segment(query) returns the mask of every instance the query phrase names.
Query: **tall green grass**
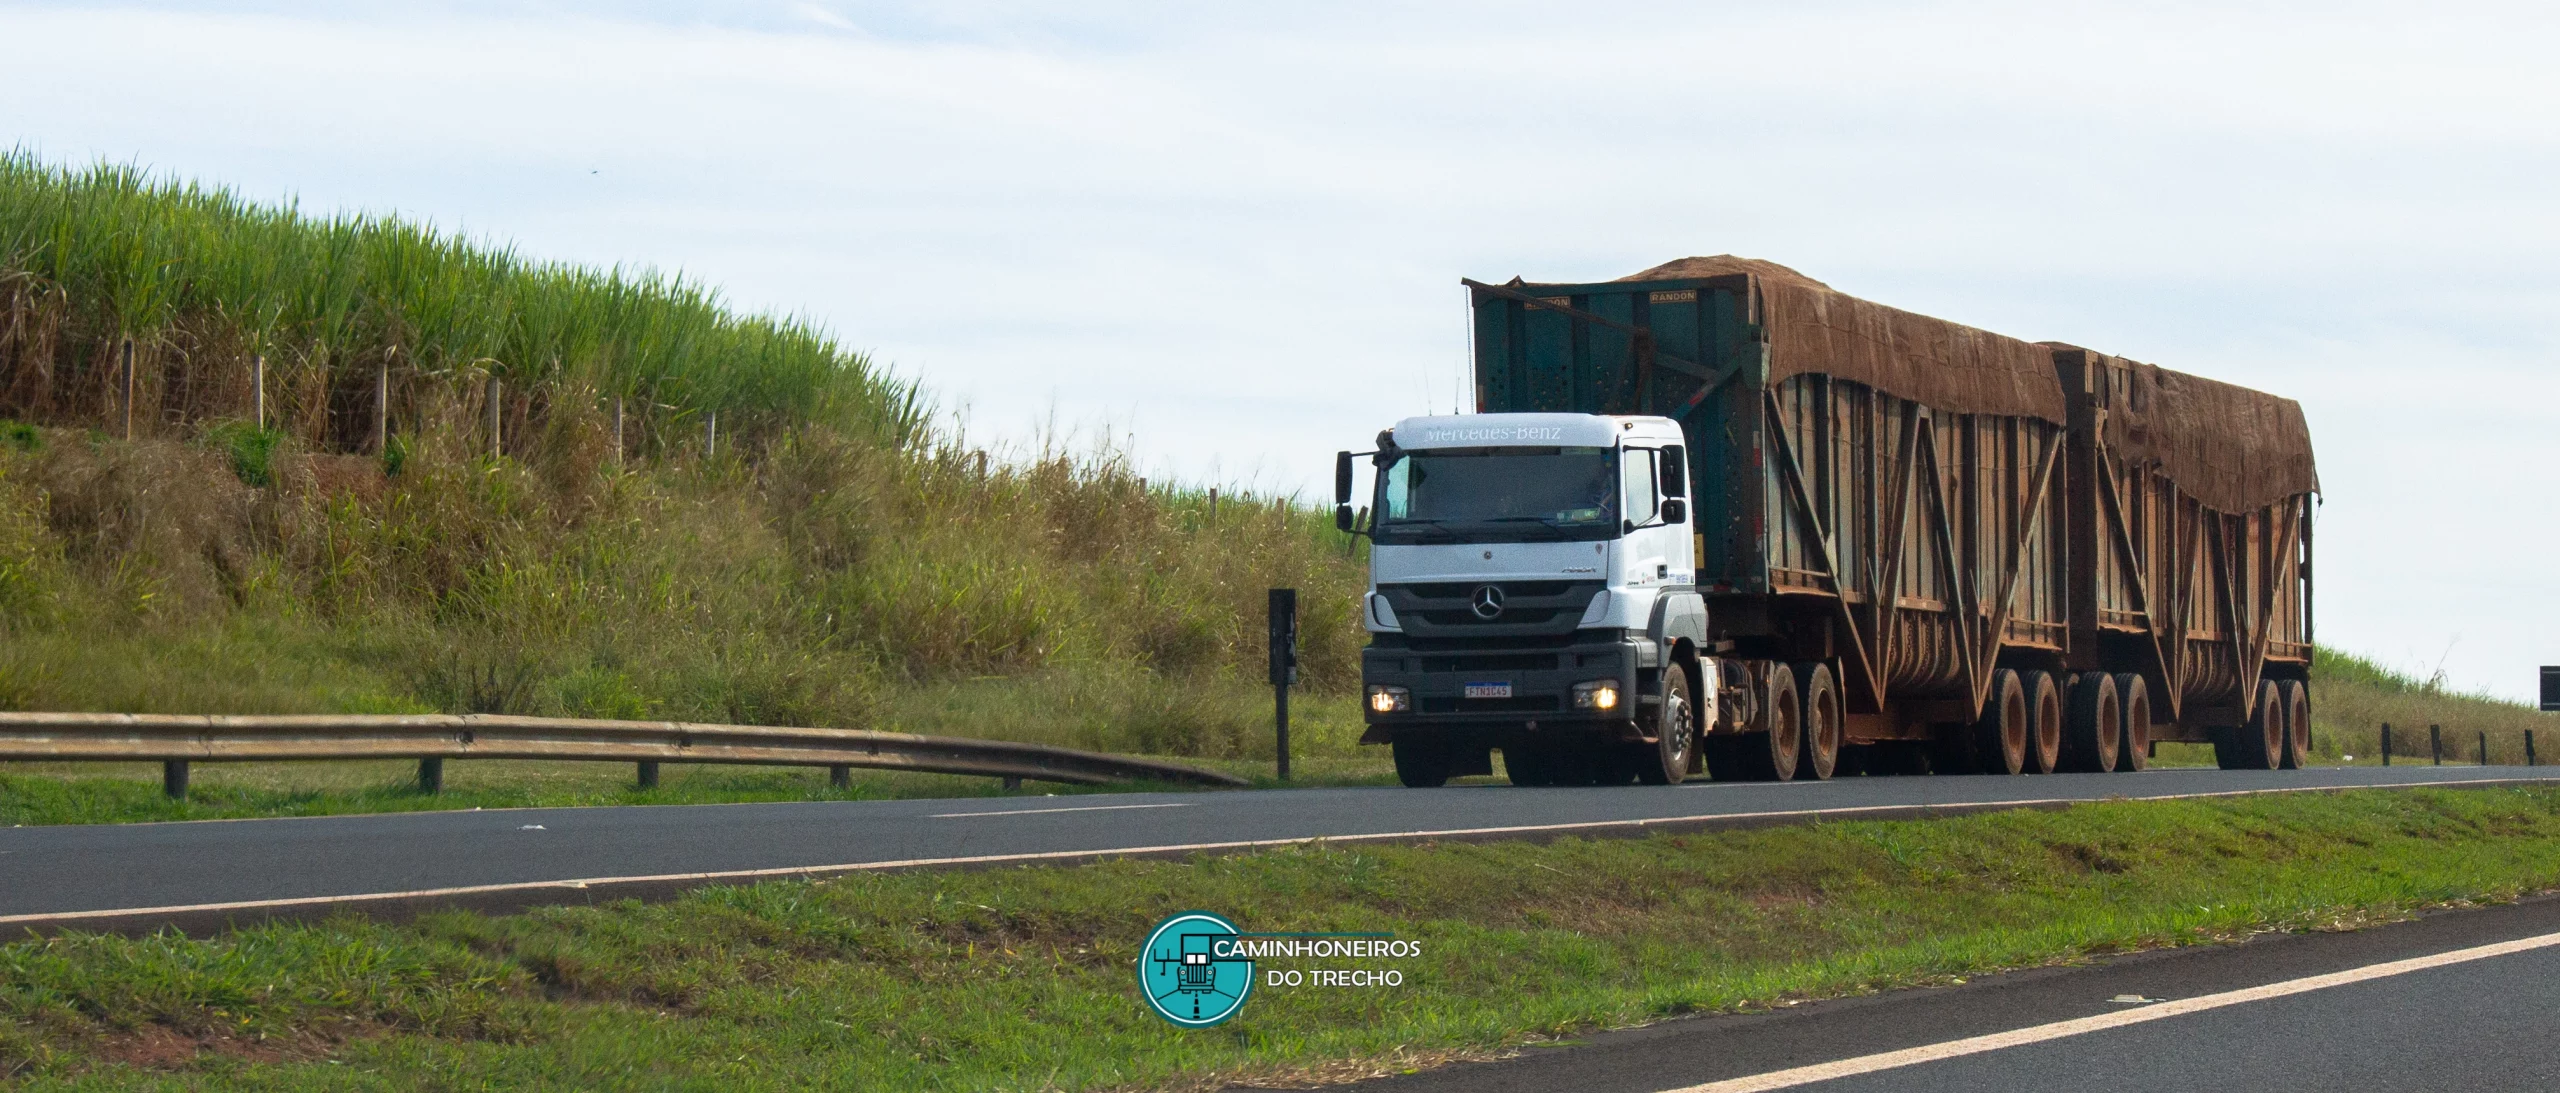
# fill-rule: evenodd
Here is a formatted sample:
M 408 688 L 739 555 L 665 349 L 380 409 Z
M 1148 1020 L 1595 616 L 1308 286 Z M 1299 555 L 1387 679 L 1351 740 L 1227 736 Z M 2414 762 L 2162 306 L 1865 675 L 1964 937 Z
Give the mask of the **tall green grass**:
M 0 407 L 45 423 L 122 423 L 121 341 L 134 339 L 141 427 L 248 414 L 252 355 L 267 356 L 276 418 L 308 442 L 348 449 L 370 438 L 376 370 L 392 370 L 394 429 L 474 419 L 447 406 L 480 397 L 482 378 L 502 378 L 512 388 L 511 425 L 540 431 L 554 412 L 622 397 L 642 445 L 699 435 L 698 416 L 718 411 L 723 434 L 757 441 L 802 422 L 827 421 L 903 440 L 924 424 L 919 394 L 802 320 L 735 314 L 705 285 L 644 270 L 606 270 L 535 260 L 391 215 L 319 214 L 247 201 L 226 189 L 154 176 L 134 166 L 53 167 L 22 151 L 0 155 Z
M 2447 762 L 2478 762 L 2484 738 L 2490 763 L 2515 764 L 2527 761 L 2525 734 L 2535 731 L 2536 762 L 2560 762 L 2560 716 L 2538 711 L 2535 707 L 2484 693 L 2458 692 L 2447 687 L 2441 676 L 2423 678 L 2356 655 L 2322 647 L 2316 650 L 2312 685 L 2316 752 L 2335 761 L 2351 755 L 2357 764 L 2378 762 L 2382 724 L 2391 724 L 2394 762 L 2431 761 L 2429 726 L 2440 727 Z

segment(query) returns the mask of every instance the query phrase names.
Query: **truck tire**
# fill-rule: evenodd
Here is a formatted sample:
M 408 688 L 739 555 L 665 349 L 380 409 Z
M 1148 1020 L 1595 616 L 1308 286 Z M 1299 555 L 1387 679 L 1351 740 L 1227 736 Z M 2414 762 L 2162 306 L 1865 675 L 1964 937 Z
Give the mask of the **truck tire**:
M 2285 769 L 2302 769 L 2311 763 L 2311 711 L 2308 688 L 2303 682 L 2288 680 L 2280 684 L 2286 720 L 2286 734 L 2281 765 Z
M 1739 745 L 1748 737 L 1735 735 L 1710 736 L 1701 741 L 1699 747 L 1706 771 L 1711 781 L 1728 782 L 1747 780 L 1748 771 Z
M 1931 773 L 1946 775 L 1978 774 L 1982 772 L 1982 766 L 1975 756 L 1973 741 L 1974 727 L 1966 724 L 1946 724 L 1933 727 L 1934 737 L 1926 746 L 1926 766 Z
M 1801 692 L 1799 698 L 1801 749 L 1793 774 L 1797 780 L 1829 780 L 1836 770 L 1844 731 L 1844 720 L 1841 697 L 1832 672 L 1826 663 L 1809 663 L 1794 664 L 1792 671 L 1799 681 Z
M 1554 784 L 1551 766 L 1543 750 L 1535 746 L 1522 744 L 1503 747 L 1505 772 L 1510 782 L 1515 786 L 1540 787 Z
M 1435 788 L 1445 785 L 1449 778 L 1449 764 L 1443 748 L 1438 743 L 1398 738 L 1391 745 L 1395 766 L 1400 782 L 1408 788 Z
M 2049 774 L 2058 771 L 2061 758 L 2065 711 L 2062 688 L 2052 674 L 2039 670 L 2032 670 L 2021 674 L 2021 683 L 2027 693 L 2030 713 L 2028 747 L 2025 759 L 2026 773 Z
M 2033 716 L 2028 693 L 2020 674 L 2010 669 L 1998 669 L 1993 673 L 1990 691 L 1981 719 L 1972 726 L 1974 760 L 1983 773 L 2015 775 L 2025 769 Z
M 2117 771 L 2138 772 L 2147 769 L 2150 749 L 2149 729 L 2152 722 L 2151 706 L 2144 677 L 2136 673 L 2121 673 L 2114 677 L 2123 720 L 2122 741 Z
M 1636 749 L 1636 772 L 1640 781 L 1653 785 L 1679 784 L 1687 777 L 1697 740 L 1695 706 L 1690 682 L 1684 665 L 1675 662 L 1664 667 L 1661 700 L 1656 728 L 1656 745 Z
M 2261 679 L 2254 702 L 2243 725 L 2227 728 L 2217 735 L 2217 760 L 2224 769 L 2269 770 L 2279 768 L 2285 745 L 2285 721 L 2283 697 L 2274 680 Z
M 2114 677 L 2104 672 L 2079 673 L 2071 687 L 2062 740 L 2062 769 L 2077 772 L 2112 772 L 2116 766 L 2122 745 L 2123 719 Z
M 1739 738 L 1744 760 L 1745 778 L 1757 781 L 1786 781 L 1794 778 L 1803 740 L 1801 697 L 1792 668 L 1784 662 L 1771 664 L 1764 685 L 1756 731 Z

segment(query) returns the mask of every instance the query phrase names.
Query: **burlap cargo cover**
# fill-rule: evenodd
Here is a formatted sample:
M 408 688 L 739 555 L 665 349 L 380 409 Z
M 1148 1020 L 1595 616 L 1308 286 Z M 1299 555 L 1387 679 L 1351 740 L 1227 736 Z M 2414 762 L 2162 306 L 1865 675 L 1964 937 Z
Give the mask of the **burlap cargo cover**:
M 2033 343 L 1851 297 L 1779 264 L 1727 255 L 1678 259 L 1622 279 L 1631 282 L 1747 275 L 1754 278 L 1762 304 L 1762 325 L 1771 350 L 1771 383 L 1808 372 L 1851 380 L 1941 410 L 1959 413 L 2017 415 L 2067 425 L 2067 399 L 2057 374 L 2055 354 L 2086 352 L 2073 346 Z M 2208 507 L 2227 512 L 2247 511 L 2319 489 L 2306 422 L 2296 401 L 2151 365 L 2104 357 L 2129 371 L 2135 390 L 2112 401 L 2104 436 L 2117 461 L 2156 465 L 2169 479 Z

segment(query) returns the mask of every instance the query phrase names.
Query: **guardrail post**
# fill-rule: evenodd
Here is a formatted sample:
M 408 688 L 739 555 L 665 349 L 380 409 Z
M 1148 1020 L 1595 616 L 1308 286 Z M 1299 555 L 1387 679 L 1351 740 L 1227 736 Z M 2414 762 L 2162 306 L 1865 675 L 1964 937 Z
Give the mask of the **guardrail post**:
M 637 762 L 637 784 L 639 789 L 656 789 L 659 784 L 659 762 L 652 760 L 646 760 Z
M 2486 742 L 2485 729 L 2478 731 L 2479 765 L 2485 766 L 2490 765 L 2488 747 Z
M 2524 748 L 2527 767 L 2536 766 L 2536 757 L 2533 730 L 2529 728 L 2524 730 Z
M 1297 679 L 1297 628 L 1296 589 L 1272 588 L 1268 595 L 1269 653 L 1270 681 L 1274 688 L 1276 741 L 1277 777 L 1282 781 L 1290 780 L 1289 688 Z
M 418 764 L 417 785 L 420 792 L 429 795 L 440 794 L 443 786 L 443 758 L 421 758 Z
M 1022 778 L 1018 776 L 1004 776 L 1002 780 L 1002 787 L 1006 792 L 1018 791 L 1022 784 Z
M 185 760 L 170 760 L 163 763 L 163 787 L 165 796 L 174 800 L 185 800 L 188 791 L 190 768 L 189 762 Z
M 850 766 L 843 764 L 829 765 L 829 782 L 831 787 L 840 789 L 850 787 Z
M 2387 767 L 2391 764 L 2392 752 L 2392 726 L 2386 721 L 2381 727 L 2381 739 L 2380 748 L 2382 765 Z
M 2431 758 L 2433 765 L 2442 765 L 2442 758 L 2441 729 L 2439 725 L 2429 724 Z

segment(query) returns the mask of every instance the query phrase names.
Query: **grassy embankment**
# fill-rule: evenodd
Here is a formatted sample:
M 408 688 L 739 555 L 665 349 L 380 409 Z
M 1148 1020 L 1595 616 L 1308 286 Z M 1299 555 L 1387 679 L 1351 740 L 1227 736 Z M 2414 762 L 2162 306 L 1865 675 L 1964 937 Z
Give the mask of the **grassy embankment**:
M 1310 848 L 1192 861 L 859 877 L 704 891 L 671 902 L 544 910 L 506 918 L 450 913 L 399 926 L 359 921 L 254 928 L 205 939 L 75 936 L 0 945 L 0 1068 L 21 1089 L 805 1088 L 988 1089 L 1211 1088 L 1225 1080 L 1360 1076 L 1685 1013 L 1733 1010 L 2266 931 L 2350 929 L 2438 905 L 2500 900 L 2560 885 L 2560 790 L 2499 789 L 2098 805 L 1928 821 L 1844 823 L 1691 836 L 1479 846 Z M 1194 906 L 1220 910 L 1253 931 L 1386 931 L 1424 943 L 1421 957 L 1390 962 L 1406 976 L 1399 989 L 1259 988 L 1238 1019 L 1211 1031 L 1178 1032 L 1142 1010 L 1131 970 L 1144 932 L 1160 915 Z
M 263 713 L 453 711 L 837 725 L 1036 741 L 1254 765 L 1270 755 L 1260 638 L 1265 587 L 1299 586 L 1308 610 L 1301 748 L 1319 771 L 1353 756 L 1357 560 L 1326 518 L 1279 501 L 1143 483 L 1116 454 L 1035 448 L 986 457 L 934 421 L 919 392 L 803 323 L 732 313 L 702 287 L 653 275 L 543 264 L 390 217 L 315 217 L 112 168 L 63 173 L 21 157 L 0 157 L 0 698 L 0 708 Z M 207 815 L 419 806 L 394 790 L 406 768 L 203 768 Z M 457 805 L 617 799 L 629 769 L 461 764 L 450 775 Z M 682 771 L 653 800 L 828 796 L 820 772 Z M 94 793 L 21 768 L 0 780 L 1 810 L 62 812 L 31 797 L 89 794 L 70 813 L 115 815 L 145 770 L 98 771 Z M 133 438 L 126 440 L 121 346 L 134 345 Z M 950 785 L 883 777 L 854 793 L 946 791 Z M 252 421 L 254 356 L 266 358 L 267 427 Z M 492 457 L 485 414 L 494 377 L 504 454 Z M 377 385 L 388 379 L 388 444 L 373 435 Z

